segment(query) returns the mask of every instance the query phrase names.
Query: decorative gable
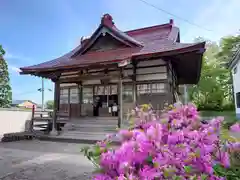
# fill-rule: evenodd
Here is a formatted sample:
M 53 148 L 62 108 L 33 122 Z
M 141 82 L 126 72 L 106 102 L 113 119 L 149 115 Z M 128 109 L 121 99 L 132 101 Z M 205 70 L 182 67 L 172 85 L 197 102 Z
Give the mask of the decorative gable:
M 80 54 L 88 53 L 86 52 L 89 51 L 101 51 L 118 48 L 121 47 L 133 47 L 140 46 L 141 48 L 142 44 L 136 40 L 125 33 L 117 29 L 113 22 L 112 18 L 109 14 L 105 14 L 102 18 L 101 23 L 97 29 L 93 34 L 88 40 L 84 40 L 81 47 L 72 57 L 74 57 Z
M 127 45 L 119 41 L 111 36 L 110 34 L 106 33 L 105 35 L 101 34 L 96 40 L 93 45 L 89 47 L 88 52 L 97 51 L 102 51 L 114 49 L 124 47 L 128 47 Z

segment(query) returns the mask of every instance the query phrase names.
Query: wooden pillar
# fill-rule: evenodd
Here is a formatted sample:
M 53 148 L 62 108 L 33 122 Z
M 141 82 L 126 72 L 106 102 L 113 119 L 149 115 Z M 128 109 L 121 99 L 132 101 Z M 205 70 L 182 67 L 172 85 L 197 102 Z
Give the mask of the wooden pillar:
M 172 79 L 170 71 L 172 71 L 170 69 L 170 65 L 168 61 L 167 65 L 166 69 L 167 67 L 167 82 L 166 86 L 168 87 L 166 87 L 167 93 L 168 105 L 172 104 L 173 102 L 173 98 L 172 89 L 171 85 L 172 87 L 172 82 L 171 81 Z
M 79 113 L 80 111 L 79 116 L 79 118 L 82 114 L 82 91 L 83 93 L 82 83 L 80 82 L 79 86 L 78 84 L 79 94 Z
M 54 109 L 53 116 L 52 125 L 52 129 L 51 134 L 54 135 L 58 135 L 57 128 L 57 114 L 59 110 L 59 106 L 60 94 L 60 84 L 58 79 L 57 79 L 53 82 L 55 83 L 54 94 Z
M 68 109 L 69 119 L 71 116 L 71 107 L 70 100 L 71 92 L 71 88 L 70 87 L 66 90 L 68 90 Z
M 122 79 L 122 67 L 120 70 L 120 73 L 118 85 L 118 99 L 119 103 L 118 101 L 119 105 L 118 118 L 118 128 L 121 128 L 123 117 L 123 97 L 122 97 L 123 95 L 122 90 L 123 92 Z
M 136 73 L 137 65 L 135 61 L 133 61 L 133 79 L 132 77 L 133 83 L 133 100 L 135 106 L 137 103 L 137 90 L 136 77 Z

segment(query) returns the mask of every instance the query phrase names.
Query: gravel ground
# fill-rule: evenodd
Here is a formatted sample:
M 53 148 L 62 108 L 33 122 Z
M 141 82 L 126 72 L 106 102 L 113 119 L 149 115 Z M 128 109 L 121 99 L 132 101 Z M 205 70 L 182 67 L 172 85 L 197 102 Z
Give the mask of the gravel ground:
M 0 143 L 0 180 L 87 180 L 91 179 L 91 173 L 93 169 L 92 165 L 80 152 L 80 148 L 85 145 L 80 144 L 58 143 L 54 142 L 34 141 L 17 141 L 19 142 L 4 143 Z

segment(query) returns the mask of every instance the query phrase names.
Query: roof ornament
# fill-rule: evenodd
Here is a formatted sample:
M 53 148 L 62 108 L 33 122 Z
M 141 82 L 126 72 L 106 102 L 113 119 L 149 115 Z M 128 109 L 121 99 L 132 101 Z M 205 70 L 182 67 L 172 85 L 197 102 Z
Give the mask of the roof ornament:
M 101 24 L 104 25 L 111 27 L 114 25 L 113 19 L 111 15 L 109 14 L 104 14 L 101 20 Z
M 174 20 L 172 19 L 170 19 L 169 24 L 174 25 Z
M 80 40 L 81 45 L 85 43 L 89 40 L 89 37 L 82 36 Z

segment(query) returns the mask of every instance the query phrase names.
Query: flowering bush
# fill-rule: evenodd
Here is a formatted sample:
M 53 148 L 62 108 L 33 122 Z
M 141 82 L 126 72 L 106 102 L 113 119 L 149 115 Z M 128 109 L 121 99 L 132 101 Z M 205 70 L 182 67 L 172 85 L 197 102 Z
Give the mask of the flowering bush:
M 98 143 L 91 148 L 84 149 L 85 155 L 92 161 L 99 171 L 94 176 L 93 180 L 152 180 L 171 179 L 175 180 L 194 179 L 213 179 L 237 179 L 240 175 L 232 168 L 231 161 L 231 154 L 240 148 L 240 143 L 235 143 L 220 139 L 221 125 L 223 118 L 219 117 L 208 121 L 201 121 L 195 105 L 184 105 L 176 104 L 170 108 L 159 117 L 157 117 L 149 106 L 145 105 L 138 107 L 132 111 L 132 118 L 136 127 L 128 130 L 120 130 L 115 136 L 120 139 L 120 145 L 115 147 L 110 145 L 113 136 L 109 136 L 106 140 Z

